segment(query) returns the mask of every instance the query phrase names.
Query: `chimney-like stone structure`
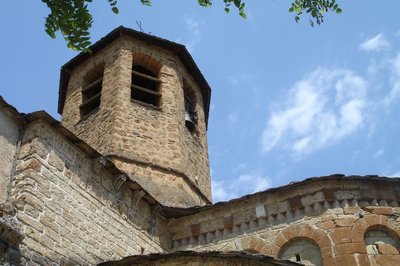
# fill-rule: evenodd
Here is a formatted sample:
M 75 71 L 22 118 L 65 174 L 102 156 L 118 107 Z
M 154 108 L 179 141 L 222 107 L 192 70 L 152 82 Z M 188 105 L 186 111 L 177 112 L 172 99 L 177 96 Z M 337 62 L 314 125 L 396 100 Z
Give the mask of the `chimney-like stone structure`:
M 211 204 L 211 189 L 207 140 L 207 124 L 211 89 L 184 46 L 140 32 L 125 28 L 120 26 L 91 47 L 91 53 L 82 53 L 64 65 L 61 70 L 59 101 L 59 112 L 62 116 L 62 125 L 110 159 L 133 180 L 135 180 L 164 205 L 174 207 L 188 207 Z

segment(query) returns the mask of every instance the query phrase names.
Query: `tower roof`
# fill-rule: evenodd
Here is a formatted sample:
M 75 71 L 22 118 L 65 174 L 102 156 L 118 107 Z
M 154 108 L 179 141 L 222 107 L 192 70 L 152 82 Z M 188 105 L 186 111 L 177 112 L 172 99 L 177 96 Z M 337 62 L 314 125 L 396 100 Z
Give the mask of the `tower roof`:
M 68 84 L 71 72 L 76 67 L 91 57 L 99 51 L 115 40 L 123 36 L 128 36 L 143 42 L 160 47 L 172 52 L 178 57 L 200 87 L 202 93 L 206 126 L 208 125 L 209 109 L 210 103 L 211 89 L 192 57 L 184 45 L 141 32 L 121 26 L 112 31 L 104 37 L 89 47 L 92 53 L 86 53 L 82 52 L 61 67 L 61 71 L 59 89 L 58 112 L 62 114 L 64 106 Z

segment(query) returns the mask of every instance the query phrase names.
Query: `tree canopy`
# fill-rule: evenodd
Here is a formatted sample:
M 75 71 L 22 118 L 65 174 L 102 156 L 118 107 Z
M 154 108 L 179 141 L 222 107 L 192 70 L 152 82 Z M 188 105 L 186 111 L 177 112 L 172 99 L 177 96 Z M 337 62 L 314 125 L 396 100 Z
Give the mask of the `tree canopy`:
M 55 38 L 57 32 L 60 32 L 66 41 L 69 48 L 75 50 L 82 51 L 86 51 L 91 44 L 89 31 L 92 25 L 93 18 L 88 9 L 88 5 L 93 0 L 41 0 L 50 8 L 50 13 L 47 17 L 45 23 L 45 30 L 50 37 Z M 300 16 L 308 13 L 310 25 L 321 24 L 324 20 L 325 13 L 330 12 L 341 13 L 342 11 L 335 0 L 294 0 L 289 8 L 289 12 L 294 13 L 294 18 L 297 23 L 300 19 Z M 245 7 L 245 2 L 242 0 L 222 0 L 225 6 L 224 10 L 228 13 L 233 9 L 237 10 L 241 17 L 246 18 Z M 108 0 L 111 9 L 115 14 L 119 14 L 118 4 L 118 0 Z M 205 7 L 210 7 L 212 4 L 212 0 L 197 0 L 199 5 Z M 140 0 L 143 5 L 151 6 L 151 0 Z

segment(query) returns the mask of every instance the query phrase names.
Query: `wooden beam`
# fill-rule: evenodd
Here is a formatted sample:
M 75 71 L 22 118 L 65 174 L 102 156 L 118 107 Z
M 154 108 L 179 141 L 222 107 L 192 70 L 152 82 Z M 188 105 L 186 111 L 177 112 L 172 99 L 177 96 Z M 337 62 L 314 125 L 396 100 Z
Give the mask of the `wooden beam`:
M 162 82 L 158 79 L 152 76 L 144 74 L 140 72 L 133 70 L 132 69 L 132 74 L 154 81 L 159 83 Z
M 151 90 L 140 86 L 135 85 L 131 85 L 131 87 L 144 92 L 150 94 L 158 96 L 161 96 L 161 93 L 156 91 Z

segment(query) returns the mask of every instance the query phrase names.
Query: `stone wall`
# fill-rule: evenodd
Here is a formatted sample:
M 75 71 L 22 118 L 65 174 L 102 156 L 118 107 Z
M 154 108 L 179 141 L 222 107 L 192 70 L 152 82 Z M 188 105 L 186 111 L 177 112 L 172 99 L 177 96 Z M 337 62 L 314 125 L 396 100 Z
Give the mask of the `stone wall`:
M 129 174 L 131 178 L 137 181 L 163 204 L 168 206 L 185 207 L 203 205 L 211 202 L 211 186 L 209 168 L 205 118 L 202 95 L 198 86 L 177 57 L 169 51 L 126 37 L 116 40 L 109 46 L 74 69 L 70 79 L 62 119 L 63 125 L 89 144 L 111 159 Z M 161 104 L 158 108 L 131 100 L 131 66 L 135 55 L 145 55 L 156 62 L 159 73 L 158 77 L 161 81 Z M 105 63 L 105 68 L 101 98 L 100 108 L 87 117 L 81 118 L 79 112 L 79 106 L 82 102 L 81 92 L 83 79 L 87 72 L 97 65 Z M 183 79 L 189 84 L 195 99 L 195 109 L 198 115 L 198 122 L 195 132 L 191 133 L 185 126 L 184 113 Z M 181 190 L 173 189 L 182 186 Z M 163 191 L 158 189 L 164 185 Z M 142 172 L 146 168 L 146 175 Z M 175 195 L 172 200 L 171 194 Z
M 165 220 L 159 213 L 159 207 L 139 198 L 135 198 L 135 193 L 126 182 L 119 188 L 114 186 L 116 179 L 116 175 L 98 164 L 97 158 L 92 158 L 86 153 L 79 149 L 54 128 L 39 119 L 29 124 L 24 133 L 21 147 L 16 167 L 16 173 L 12 191 L 12 199 L 17 210 L 16 217 L 23 225 L 21 231 L 24 237 L 19 246 L 22 258 L 21 263 L 48 265 L 52 263 L 59 265 L 93 264 L 123 257 L 134 254 L 152 253 L 164 251 L 169 243 Z
M 178 218 L 171 218 L 168 222 L 174 240 L 172 245 L 175 250 L 187 249 L 200 251 L 209 250 L 219 250 L 230 251 L 241 250 L 294 260 L 311 265 L 320 265 L 321 261 L 326 265 L 368 265 L 374 261 L 379 261 L 378 265 L 396 265 L 400 263 L 399 249 L 400 223 L 400 186 L 399 179 L 359 178 L 331 177 L 281 188 L 204 208 L 195 214 L 185 216 Z M 385 231 L 393 240 L 392 247 L 388 247 L 388 240 L 382 244 L 378 241 L 375 245 L 378 251 L 374 254 L 368 251 L 364 236 L 376 228 Z M 302 241 L 308 241 L 315 249 L 302 250 L 298 248 Z
M 20 135 L 20 125 L 10 113 L 2 106 L 0 106 L 0 145 L 1 149 L 0 156 L 0 204 L 6 203 L 8 196 L 8 191 L 10 188 L 10 182 L 15 161 L 15 156 L 17 148 Z
M 215 252 L 217 251 L 208 252 L 178 251 L 180 252 L 175 252 L 160 254 L 156 254 L 133 256 L 128 257 L 121 260 L 103 263 L 99 266 L 129 266 L 133 265 L 152 266 L 158 266 L 162 265 L 169 266 L 187 265 L 216 266 L 270 266 L 274 265 L 289 266 L 299 266 L 300 264 L 289 261 L 285 261 L 277 260 L 271 257 L 258 255 L 254 256 L 251 254 L 243 252 Z

